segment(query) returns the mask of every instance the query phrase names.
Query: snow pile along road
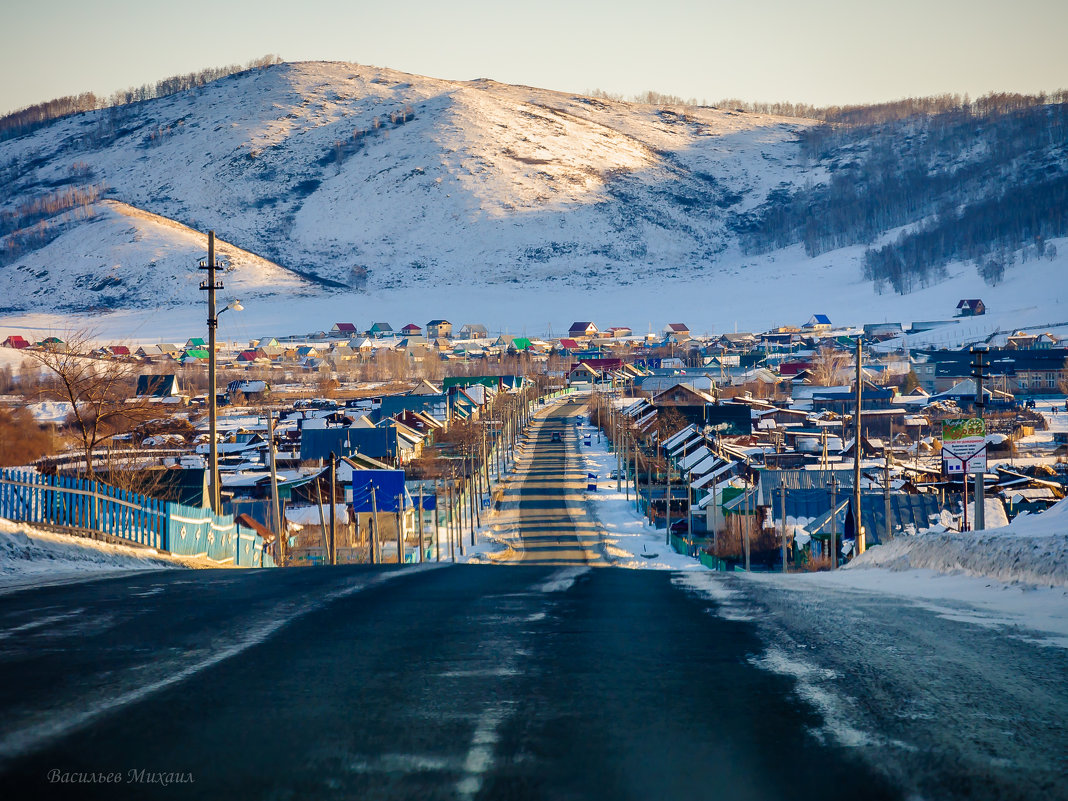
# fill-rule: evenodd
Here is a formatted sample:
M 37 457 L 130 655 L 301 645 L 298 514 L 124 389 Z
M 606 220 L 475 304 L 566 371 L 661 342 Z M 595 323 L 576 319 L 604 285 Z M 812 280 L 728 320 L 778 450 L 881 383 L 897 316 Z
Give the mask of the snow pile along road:
M 97 577 L 125 571 L 181 567 L 183 562 L 174 558 L 166 558 L 149 549 L 111 544 L 83 538 L 41 531 L 24 524 L 0 519 L 0 591 Z
M 942 573 L 961 573 L 992 578 L 1002 582 L 1054 587 L 1068 587 L 1068 499 L 1064 499 L 1040 515 L 1021 516 L 1005 527 L 982 532 L 943 532 L 896 538 L 888 544 L 872 547 L 847 566 L 851 569 L 879 567 L 894 570 L 929 569 Z

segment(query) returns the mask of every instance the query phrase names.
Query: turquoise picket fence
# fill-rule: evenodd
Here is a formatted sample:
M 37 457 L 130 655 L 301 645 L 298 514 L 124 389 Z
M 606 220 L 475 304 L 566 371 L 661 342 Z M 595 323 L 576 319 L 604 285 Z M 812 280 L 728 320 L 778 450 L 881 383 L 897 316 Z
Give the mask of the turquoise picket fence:
M 262 540 L 252 531 L 241 526 L 229 515 L 219 516 L 206 509 L 165 501 L 120 489 L 100 482 L 62 476 L 48 476 L 24 471 L 0 470 L 0 517 L 32 524 L 42 524 L 97 531 L 119 539 L 181 555 L 204 556 L 215 561 L 247 567 L 274 567 L 274 560 L 262 546 Z

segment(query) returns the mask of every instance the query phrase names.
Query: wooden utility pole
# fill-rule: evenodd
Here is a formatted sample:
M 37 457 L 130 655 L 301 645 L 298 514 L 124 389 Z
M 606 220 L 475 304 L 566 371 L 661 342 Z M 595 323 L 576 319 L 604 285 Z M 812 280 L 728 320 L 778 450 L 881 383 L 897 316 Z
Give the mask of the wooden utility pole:
M 434 487 L 434 531 L 435 553 L 435 562 L 441 562 L 441 543 L 439 523 L 440 501 L 440 496 L 438 482 L 435 478 Z
M 746 572 L 750 572 L 750 527 L 751 487 L 751 483 L 749 477 L 749 464 L 747 456 L 746 465 L 746 475 L 745 502 L 745 568 Z
M 831 483 L 832 499 L 831 506 L 832 514 L 830 522 L 831 528 L 830 548 L 831 564 L 831 569 L 834 570 L 837 566 L 837 544 L 836 540 L 837 502 L 837 475 L 832 473 Z
M 268 413 L 268 434 L 270 461 L 271 491 L 273 526 L 278 540 L 279 566 L 285 566 L 285 548 L 286 544 L 285 527 L 281 518 L 278 493 L 278 487 L 273 413 Z
M 619 492 L 621 488 L 623 461 L 621 450 L 621 439 L 616 420 L 616 412 L 614 403 L 610 403 L 609 408 L 609 423 L 612 434 L 612 440 L 617 462 L 617 470 L 616 491 Z
M 397 564 L 402 564 L 404 561 L 404 553 L 405 549 L 404 542 L 404 511 L 403 507 L 404 497 L 401 493 L 397 498 L 396 526 L 397 532 Z
M 885 450 L 884 457 L 884 500 L 885 528 L 885 534 L 884 543 L 889 542 L 893 537 L 893 533 L 891 513 L 890 465 L 890 447 Z M 892 441 L 892 426 L 891 428 L 891 443 Z
M 370 536 L 370 564 L 376 564 L 377 555 L 376 550 L 377 540 L 380 532 L 375 487 L 372 481 L 371 486 L 372 524 Z
M 478 527 L 481 527 L 481 501 L 482 497 L 481 466 L 477 464 L 475 448 L 472 448 L 471 457 L 471 468 L 473 484 L 472 483 L 473 493 L 472 502 L 475 512 L 474 518 Z
M 423 506 L 423 487 L 420 483 L 418 510 L 419 514 L 418 525 L 419 553 L 418 562 L 422 563 L 424 560 L 424 522 L 423 517 L 424 513 Z
M 861 504 L 861 466 L 862 436 L 861 432 L 862 406 L 862 338 L 858 335 L 856 342 L 856 368 L 855 413 L 854 420 L 855 424 L 854 461 L 853 514 L 855 541 L 855 555 L 862 554 L 866 550 L 865 536 L 862 525 Z
M 670 545 L 671 529 L 671 472 L 672 474 L 670 457 L 665 457 L 666 461 L 665 503 L 666 525 L 666 544 Z
M 208 404 L 209 410 L 209 472 L 211 505 L 213 512 L 217 515 L 221 514 L 221 500 L 217 439 L 217 407 L 216 388 L 217 376 L 216 333 L 218 322 L 216 311 L 216 290 L 222 288 L 222 284 L 216 281 L 215 232 L 211 229 L 208 233 L 208 255 L 206 263 L 201 264 L 200 269 L 206 270 L 208 274 L 207 280 L 200 283 L 200 289 L 208 292 L 208 314 L 209 390 Z
M 780 495 L 781 529 L 781 546 L 782 568 L 783 573 L 787 573 L 787 533 L 786 528 L 787 524 L 785 499 L 786 495 L 786 485 L 784 479 L 780 490 Z
M 332 451 L 330 454 L 330 486 L 329 490 L 330 510 L 329 518 L 330 524 L 330 552 L 329 556 L 331 565 L 336 565 L 336 478 L 337 456 Z
M 655 463 L 653 455 L 647 461 L 647 507 L 650 523 L 655 525 L 655 520 L 652 502 L 653 471 Z

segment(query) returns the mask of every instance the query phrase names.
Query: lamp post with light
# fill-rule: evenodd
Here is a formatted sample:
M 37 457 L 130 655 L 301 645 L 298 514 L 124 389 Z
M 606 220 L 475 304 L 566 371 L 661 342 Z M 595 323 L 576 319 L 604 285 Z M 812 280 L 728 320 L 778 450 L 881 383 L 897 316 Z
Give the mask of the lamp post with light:
M 219 483 L 217 436 L 217 413 L 216 380 L 217 365 L 216 350 L 216 332 L 219 314 L 229 309 L 243 311 L 243 306 L 236 299 L 216 313 L 215 296 L 216 290 L 224 289 L 222 283 L 216 280 L 215 273 L 220 266 L 215 258 L 215 233 L 212 229 L 208 234 L 208 259 L 199 261 L 199 269 L 208 271 L 207 280 L 200 282 L 200 289 L 208 293 L 208 314 L 209 396 L 209 461 L 211 506 L 214 513 L 218 515 L 221 511 L 221 495 Z

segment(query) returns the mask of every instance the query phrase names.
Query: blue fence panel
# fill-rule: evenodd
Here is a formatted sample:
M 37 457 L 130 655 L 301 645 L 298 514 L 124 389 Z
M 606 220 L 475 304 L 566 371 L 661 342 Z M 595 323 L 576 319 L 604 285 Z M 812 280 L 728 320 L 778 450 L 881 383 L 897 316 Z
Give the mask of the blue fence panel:
M 98 482 L 64 476 L 48 476 L 2 468 L 0 472 L 0 518 L 95 530 L 136 543 L 185 555 L 205 555 L 215 560 L 245 566 L 274 566 L 274 560 L 263 549 L 261 540 L 255 532 L 240 528 L 231 515 L 215 516 L 209 510 L 163 501 Z

